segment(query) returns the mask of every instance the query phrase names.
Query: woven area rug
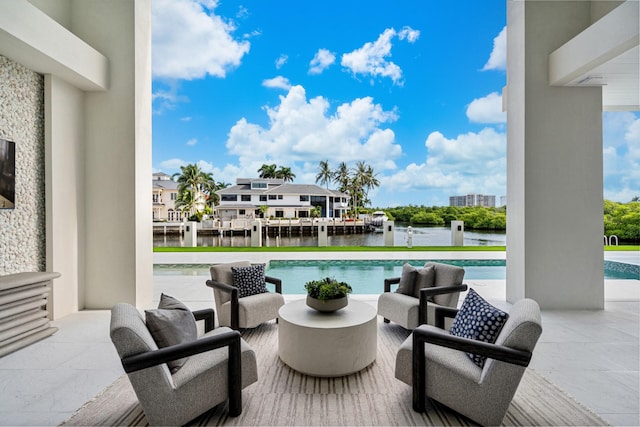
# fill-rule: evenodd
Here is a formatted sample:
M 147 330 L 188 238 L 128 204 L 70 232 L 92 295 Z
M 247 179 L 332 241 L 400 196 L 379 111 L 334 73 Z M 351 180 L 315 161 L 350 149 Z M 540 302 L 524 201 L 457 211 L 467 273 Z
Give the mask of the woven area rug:
M 411 407 L 411 388 L 394 377 L 395 355 L 397 348 L 410 333 L 395 324 L 385 324 L 380 321 L 378 331 L 378 353 L 375 363 L 358 373 L 341 378 L 316 378 L 297 373 L 282 363 L 277 356 L 277 325 L 273 323 L 264 324 L 256 329 L 244 331 L 243 337 L 255 350 L 258 358 L 259 380 L 243 390 L 243 412 L 238 418 L 228 417 L 226 405 L 220 405 L 192 421 L 191 425 L 216 426 L 220 425 L 267 426 L 338 425 L 342 426 L 369 425 L 455 425 L 476 425 L 471 421 L 438 403 L 430 401 L 427 414 L 415 413 Z M 532 370 L 528 368 L 502 425 L 553 426 L 575 426 L 608 425 L 605 421 Z M 124 375 L 80 409 L 62 425 L 102 426 L 144 426 L 148 424 L 127 377 Z

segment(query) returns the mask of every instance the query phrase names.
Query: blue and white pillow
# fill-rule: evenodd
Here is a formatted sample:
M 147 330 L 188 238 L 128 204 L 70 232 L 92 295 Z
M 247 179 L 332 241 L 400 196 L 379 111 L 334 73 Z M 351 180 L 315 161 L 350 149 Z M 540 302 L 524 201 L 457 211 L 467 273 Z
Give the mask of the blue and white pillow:
M 456 315 L 450 329 L 450 334 L 462 337 L 490 343 L 494 343 L 508 318 L 507 313 L 493 306 L 485 300 L 472 289 L 470 289 L 460 309 Z M 476 365 L 483 367 L 487 357 L 471 353 L 467 353 Z
M 247 267 L 231 267 L 233 278 L 233 285 L 238 288 L 238 298 L 269 292 L 267 291 L 265 279 L 265 264 L 257 264 Z

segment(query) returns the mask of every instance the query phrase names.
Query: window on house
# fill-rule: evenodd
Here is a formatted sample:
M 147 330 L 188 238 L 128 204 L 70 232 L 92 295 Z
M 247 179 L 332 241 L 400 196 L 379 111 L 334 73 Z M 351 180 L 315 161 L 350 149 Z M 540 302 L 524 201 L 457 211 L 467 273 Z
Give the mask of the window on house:
M 283 195 L 279 195 L 277 196 L 278 200 L 283 200 Z
M 237 195 L 233 194 L 234 195 L 227 195 L 223 194 L 221 197 L 221 201 L 230 202 L 237 201 Z
M 267 189 L 268 184 L 265 182 L 252 182 L 251 185 L 251 189 Z
M 177 193 L 172 193 L 170 194 L 170 198 L 173 202 L 174 201 L 177 199 Z
M 276 210 L 275 213 L 275 217 L 278 218 L 283 218 L 284 216 L 284 211 L 282 210 Z
M 301 218 L 308 218 L 309 216 L 309 212 L 307 211 L 299 211 L 298 213 L 298 217 Z
M 267 196 L 265 195 L 261 195 L 260 194 L 259 199 L 262 202 L 266 202 L 267 200 Z
M 303 202 L 308 202 L 309 200 L 309 196 L 307 195 L 300 195 L 300 201 Z
M 252 201 L 251 200 L 251 195 L 241 195 L 241 201 L 248 202 Z
M 245 215 L 245 210 L 243 209 L 239 209 L 238 214 L 239 215 Z
M 276 200 L 276 195 L 269 195 L 268 198 L 270 200 Z

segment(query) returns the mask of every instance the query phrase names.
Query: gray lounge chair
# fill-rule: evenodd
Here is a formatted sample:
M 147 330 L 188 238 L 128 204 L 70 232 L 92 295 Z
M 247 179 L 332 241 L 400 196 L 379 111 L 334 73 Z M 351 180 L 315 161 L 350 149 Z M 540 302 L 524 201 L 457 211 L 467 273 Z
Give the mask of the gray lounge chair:
M 214 329 L 214 313 L 212 309 L 192 312 L 197 320 L 205 320 L 205 335 L 194 341 L 159 349 L 150 333 L 140 312 L 133 305 L 121 303 L 112 307 L 110 331 L 111 338 L 148 421 L 152 425 L 182 425 L 228 399 L 230 416 L 238 416 L 242 410 L 241 390 L 258 380 L 256 354 L 237 332 L 225 327 Z M 166 362 L 188 357 L 183 366 L 176 372 L 172 374 Z
M 426 262 L 425 267 L 433 265 L 435 272 L 434 287 L 421 289 L 419 299 L 413 296 L 391 291 L 391 286 L 400 283 L 400 277 L 384 279 L 384 291 L 378 298 L 378 314 L 384 318 L 385 323 L 392 321 L 399 324 L 407 329 L 412 330 L 421 324 L 435 324 L 433 315 L 435 306 L 456 307 L 458 303 L 460 292 L 467 291 L 467 285 L 463 285 L 464 269 L 459 267 L 442 263 Z
M 285 303 L 282 294 L 282 283 L 280 279 L 266 276 L 264 281 L 275 285 L 275 292 L 268 292 L 239 298 L 238 289 L 233 284 L 233 278 L 232 267 L 248 267 L 252 265 L 249 261 L 239 261 L 241 262 L 228 263 L 213 265 L 210 269 L 211 279 L 206 282 L 207 286 L 213 289 L 215 303 L 219 326 L 228 326 L 235 330 L 256 327 L 265 322 L 278 318 L 278 310 Z
M 406 339 L 397 352 L 395 372 L 395 377 L 413 388 L 413 409 L 418 412 L 425 412 L 426 398 L 430 397 L 482 425 L 498 425 L 502 422 L 532 355 L 535 346 L 542 332 L 539 305 L 531 299 L 521 299 L 512 306 L 507 320 L 493 344 L 452 335 L 442 329 L 445 315 L 453 318 L 457 310 L 443 307 L 435 309 L 437 326 L 421 325 Z M 466 353 L 480 354 L 488 357 L 483 367 L 476 365 Z

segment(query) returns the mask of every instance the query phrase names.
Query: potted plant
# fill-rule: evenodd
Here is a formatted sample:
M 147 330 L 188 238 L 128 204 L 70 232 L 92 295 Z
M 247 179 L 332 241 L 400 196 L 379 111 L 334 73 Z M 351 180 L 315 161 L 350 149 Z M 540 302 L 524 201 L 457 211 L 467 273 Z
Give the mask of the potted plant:
M 310 281 L 305 284 L 305 288 L 307 291 L 307 305 L 310 307 L 322 312 L 331 312 L 336 311 L 347 306 L 348 302 L 347 295 L 352 292 L 352 288 L 348 283 L 339 281 L 334 278 L 327 277 L 323 279 Z

